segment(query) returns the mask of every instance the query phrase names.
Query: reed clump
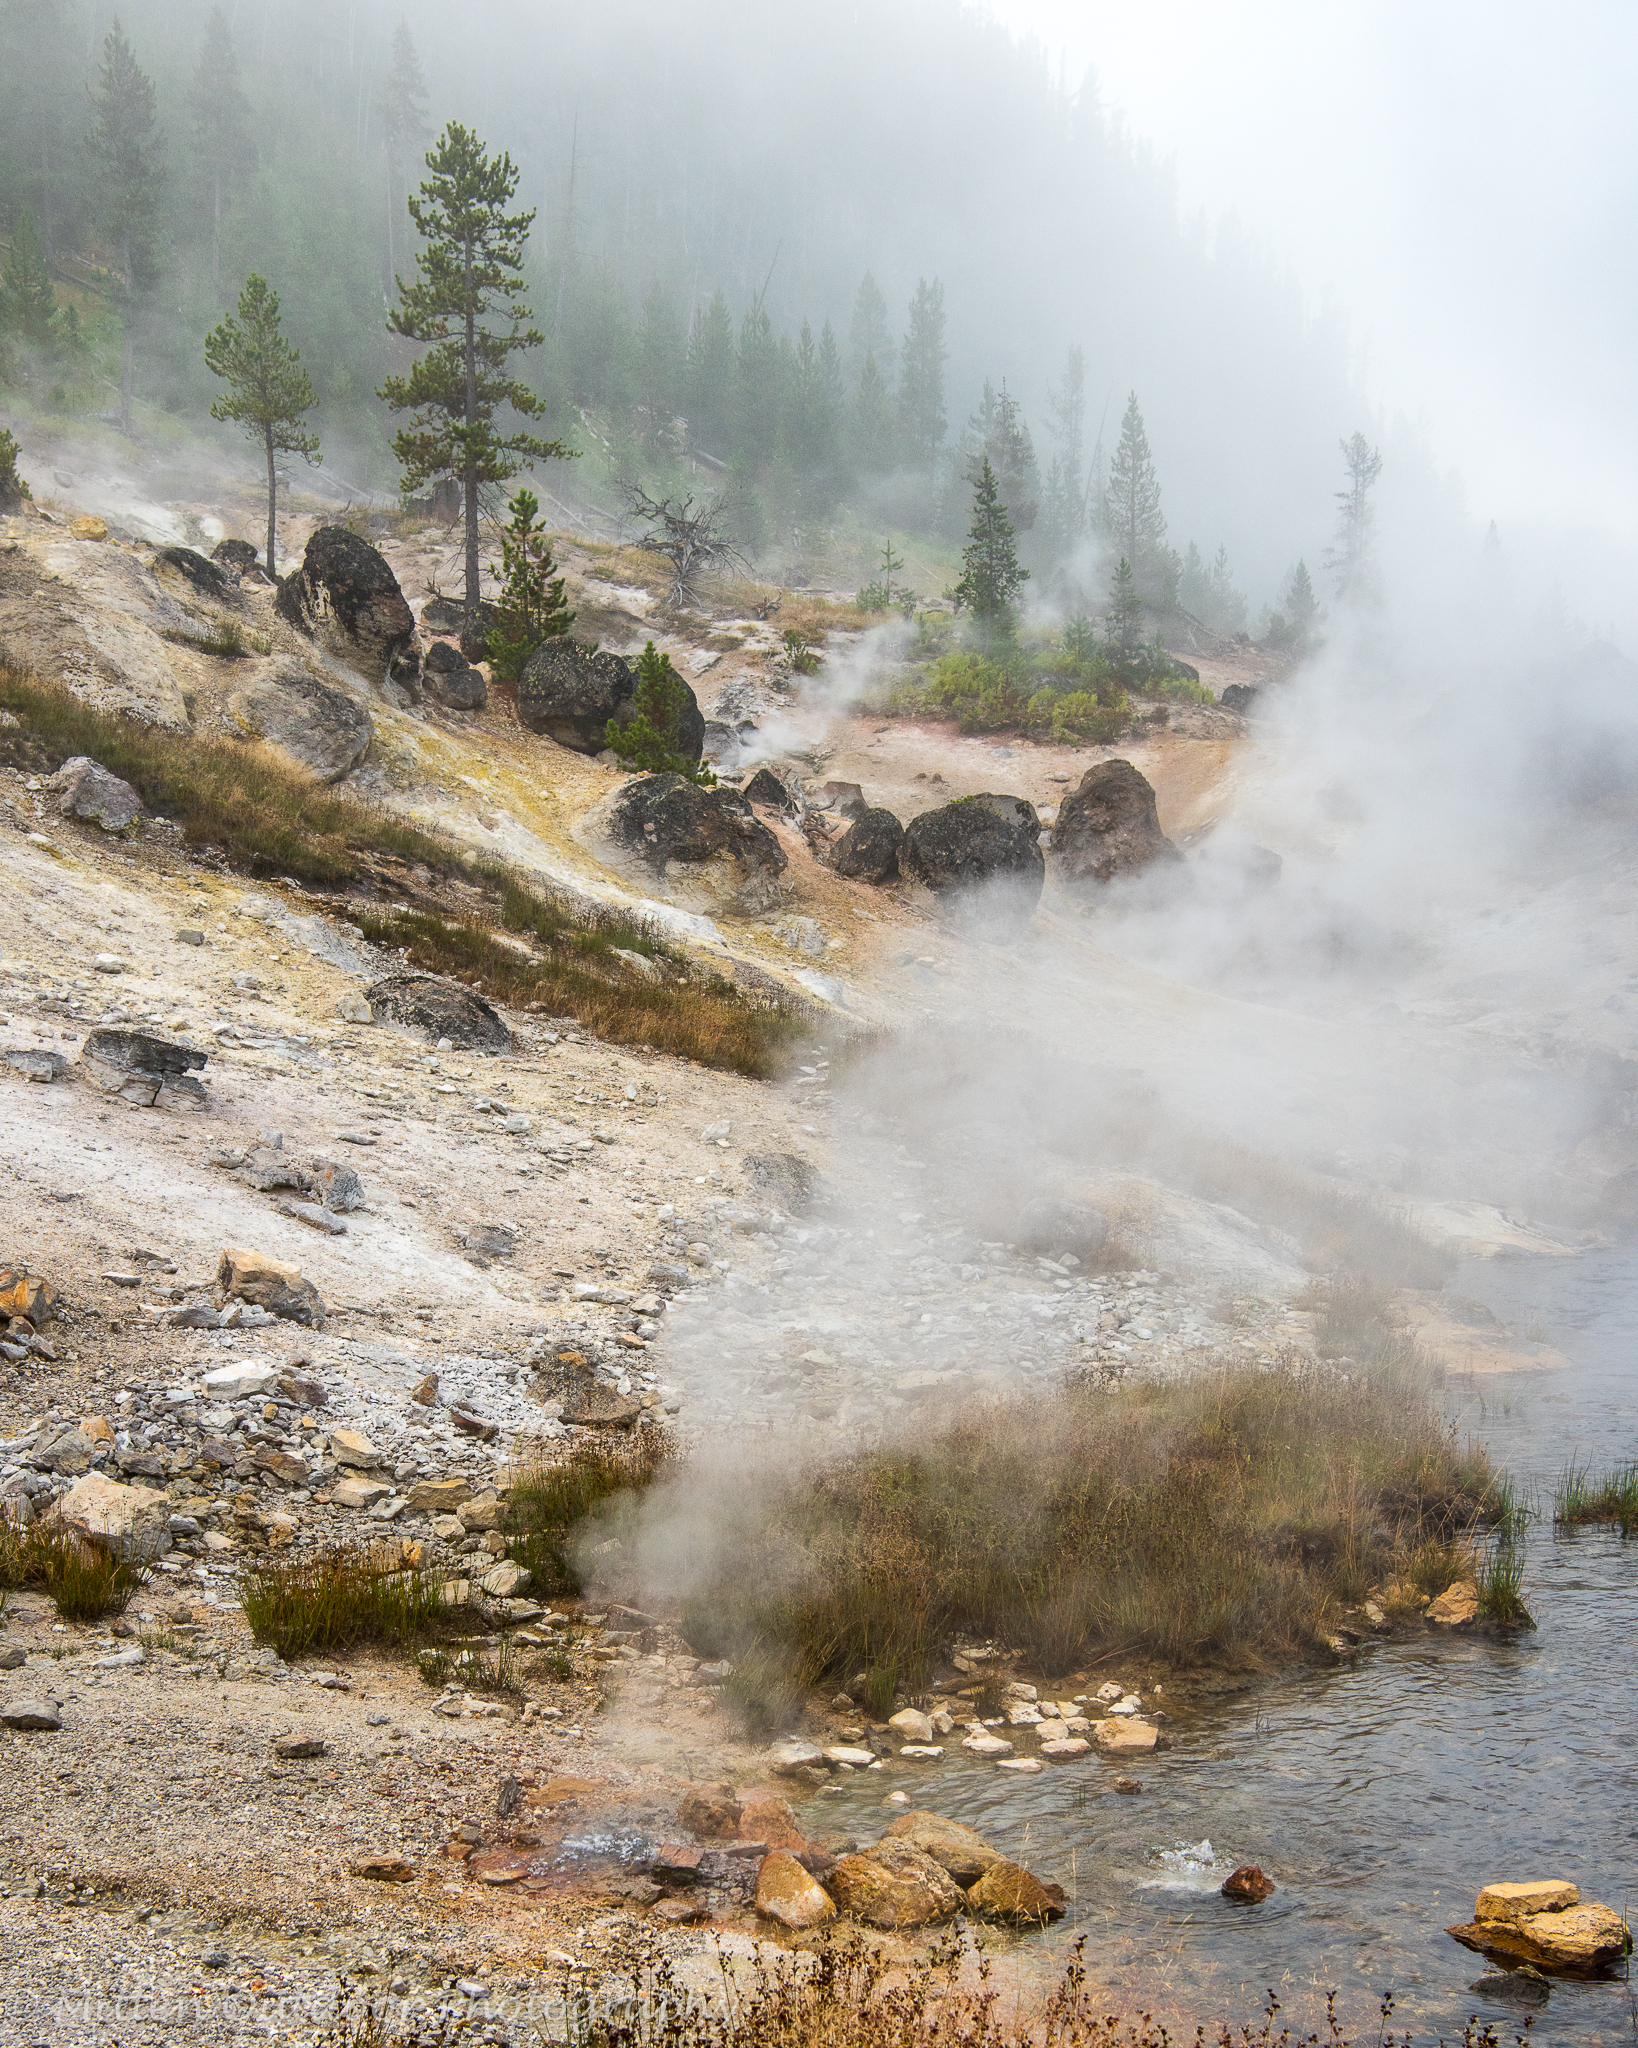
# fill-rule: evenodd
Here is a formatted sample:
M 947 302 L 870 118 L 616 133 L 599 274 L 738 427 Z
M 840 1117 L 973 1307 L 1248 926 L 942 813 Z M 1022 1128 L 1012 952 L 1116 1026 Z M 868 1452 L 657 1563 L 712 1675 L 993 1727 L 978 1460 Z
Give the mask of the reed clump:
M 767 1719 L 809 1685 L 865 1671 L 884 1700 L 923 1681 L 945 1644 L 962 1636 L 1002 1638 L 1050 1677 L 1114 1652 L 1140 1653 L 1155 1664 L 1268 1668 L 1312 1652 L 1329 1616 L 1411 1571 L 1443 1588 L 1474 1573 L 1474 1535 L 1496 1520 L 1496 1475 L 1413 1386 L 1294 1363 L 1277 1369 L 1228 1368 L 1179 1384 L 1015 1396 L 974 1405 L 906 1445 L 859 1450 L 777 1483 L 773 1493 L 724 1501 L 723 1567 L 688 1603 L 684 1628 L 697 1654 L 730 1657 L 768 1699 Z
M 1614 1524 L 1624 1538 L 1638 1532 L 1638 1462 L 1623 1464 L 1595 1477 L 1589 1465 L 1573 1461 L 1561 1477 L 1555 1490 L 1553 1521 L 1559 1528 Z
M 533 1591 L 540 1597 L 575 1596 L 582 1590 L 582 1573 L 577 1554 L 587 1524 L 632 1507 L 657 1481 L 680 1470 L 680 1453 L 674 1440 L 664 1431 L 649 1425 L 627 1437 L 576 1451 L 560 1462 L 531 1464 L 514 1476 L 506 1494 L 507 1555 L 530 1572 Z
M 46 1592 L 64 1622 L 89 1623 L 120 1615 L 147 1576 L 148 1567 L 145 1558 L 91 1542 L 70 1527 L 52 1523 L 20 1525 L 0 1517 L 0 1598 L 8 1590 L 34 1586 Z
M 401 1550 L 341 1546 L 304 1558 L 266 1558 L 241 1579 L 241 1603 L 254 1639 L 270 1646 L 286 1661 L 303 1655 L 341 1653 L 367 1642 L 405 1647 L 451 1621 L 452 1612 L 445 1595 L 446 1574 L 406 1564 Z

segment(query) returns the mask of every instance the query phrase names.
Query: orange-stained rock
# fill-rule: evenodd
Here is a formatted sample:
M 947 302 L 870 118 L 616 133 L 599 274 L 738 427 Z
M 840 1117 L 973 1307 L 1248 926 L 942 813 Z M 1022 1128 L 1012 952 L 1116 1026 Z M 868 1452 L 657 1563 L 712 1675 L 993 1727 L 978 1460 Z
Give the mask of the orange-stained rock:
M 742 1808 L 731 1783 L 723 1781 L 691 1789 L 680 1802 L 678 1812 L 679 1822 L 692 1834 L 709 1838 L 738 1838 L 741 1834 Z
M 906 1843 L 883 1841 L 868 1853 L 840 1857 L 830 1877 L 830 1893 L 843 1911 L 869 1925 L 884 1929 L 920 1926 L 950 1919 L 965 1905 L 964 1895 L 951 1878 L 932 1858 Z
M 968 1906 L 983 1918 L 1017 1926 L 1040 1925 L 1063 1915 L 1066 1909 L 1062 1888 L 1046 1885 L 1023 1868 L 999 1857 L 967 1891 Z
M 838 1908 L 830 1896 L 790 1853 L 775 1850 L 763 1859 L 759 1869 L 755 1903 L 757 1913 L 786 1927 L 798 1931 L 821 1925 L 835 1918 Z

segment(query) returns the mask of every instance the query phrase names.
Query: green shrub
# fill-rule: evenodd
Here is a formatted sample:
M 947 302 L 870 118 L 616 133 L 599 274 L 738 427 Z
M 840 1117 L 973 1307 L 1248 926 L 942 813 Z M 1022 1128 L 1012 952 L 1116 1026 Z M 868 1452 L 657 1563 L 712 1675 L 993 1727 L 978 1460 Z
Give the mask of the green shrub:
M 623 726 L 611 718 L 606 725 L 606 744 L 617 753 L 622 765 L 646 773 L 677 773 L 708 787 L 716 782 L 712 771 L 684 749 L 680 723 L 688 701 L 689 689 L 666 655 L 649 640 L 638 662 L 638 679 L 632 720 Z

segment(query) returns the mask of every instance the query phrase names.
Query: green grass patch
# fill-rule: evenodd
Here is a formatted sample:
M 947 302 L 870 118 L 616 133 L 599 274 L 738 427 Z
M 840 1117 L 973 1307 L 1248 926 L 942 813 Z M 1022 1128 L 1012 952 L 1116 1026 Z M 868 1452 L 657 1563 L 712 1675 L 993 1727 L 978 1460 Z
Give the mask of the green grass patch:
M 45 1591 L 65 1622 L 90 1623 L 123 1613 L 129 1601 L 148 1576 L 147 1561 L 138 1555 L 126 1555 L 86 1540 L 72 1529 L 55 1524 L 21 1526 L 0 1518 L 0 1592 L 34 1586 Z
M 1572 1461 L 1556 1485 L 1553 1518 L 1556 1528 L 1615 1524 L 1624 1538 L 1638 1532 L 1638 1463 L 1628 1463 L 1596 1476 L 1588 1465 Z
M 342 1546 L 312 1557 L 263 1560 L 241 1578 L 241 1602 L 254 1639 L 274 1648 L 285 1661 L 304 1655 L 341 1653 L 367 1642 L 406 1647 L 450 1622 L 453 1611 L 444 1596 L 446 1573 L 405 1567 L 401 1551 L 375 1552 Z
M 678 1454 L 674 1441 L 661 1429 L 646 1427 L 632 1435 L 575 1452 L 560 1463 L 529 1466 L 511 1483 L 506 1499 L 507 1556 L 530 1571 L 533 1591 L 540 1597 L 576 1596 L 583 1588 L 576 1556 L 578 1542 L 594 1517 L 604 1520 L 630 1506 L 663 1476 L 676 1469 Z

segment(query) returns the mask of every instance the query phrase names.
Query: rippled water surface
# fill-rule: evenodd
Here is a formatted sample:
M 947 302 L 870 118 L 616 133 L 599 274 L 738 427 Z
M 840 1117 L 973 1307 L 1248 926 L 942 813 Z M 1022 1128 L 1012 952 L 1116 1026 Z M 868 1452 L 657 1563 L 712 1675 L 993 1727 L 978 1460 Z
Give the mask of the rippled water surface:
M 1076 1901 L 1073 1918 L 1046 1940 L 1060 1949 L 1075 1929 L 1087 1933 L 1095 1976 L 1134 1991 L 1165 1987 L 1183 2009 L 1249 2018 L 1270 1986 L 1298 2018 L 1312 2020 L 1315 1994 L 1336 1987 L 1350 2025 L 1372 2024 L 1382 1994 L 1395 1995 L 1394 2026 L 1452 2038 L 1474 2012 L 1511 2035 L 1532 2012 L 1534 2042 L 1587 2044 L 1638 2040 L 1627 1985 L 1557 1980 L 1544 2003 L 1523 1985 L 1473 1990 L 1491 1968 L 1442 1932 L 1466 1918 L 1484 1881 L 1564 1875 L 1621 1911 L 1638 1873 L 1638 1543 L 1601 1530 L 1554 1540 L 1550 1525 L 1552 1483 L 1572 1455 L 1600 1466 L 1638 1457 L 1638 1259 L 1610 1257 L 1472 1265 L 1452 1285 L 1516 1326 L 1540 1324 L 1573 1361 L 1570 1372 L 1518 1374 L 1460 1383 L 1448 1398 L 1461 1427 L 1483 1440 L 1544 1511 L 1531 1533 L 1526 1595 L 1540 1628 L 1506 1643 L 1457 1637 L 1364 1648 L 1352 1668 L 1265 1682 L 1178 1727 L 1176 1748 L 1142 1765 L 1140 1797 L 1109 1791 L 1115 1768 L 1094 1759 L 1021 1777 L 952 1753 L 917 1777 L 874 1771 L 810 1802 L 807 1823 L 876 1832 L 887 1789 L 971 1823 L 1011 1856 L 1065 1885 Z M 1259 1908 L 1231 1907 L 1216 1889 L 1237 1862 L 1260 1863 L 1280 1889 Z

